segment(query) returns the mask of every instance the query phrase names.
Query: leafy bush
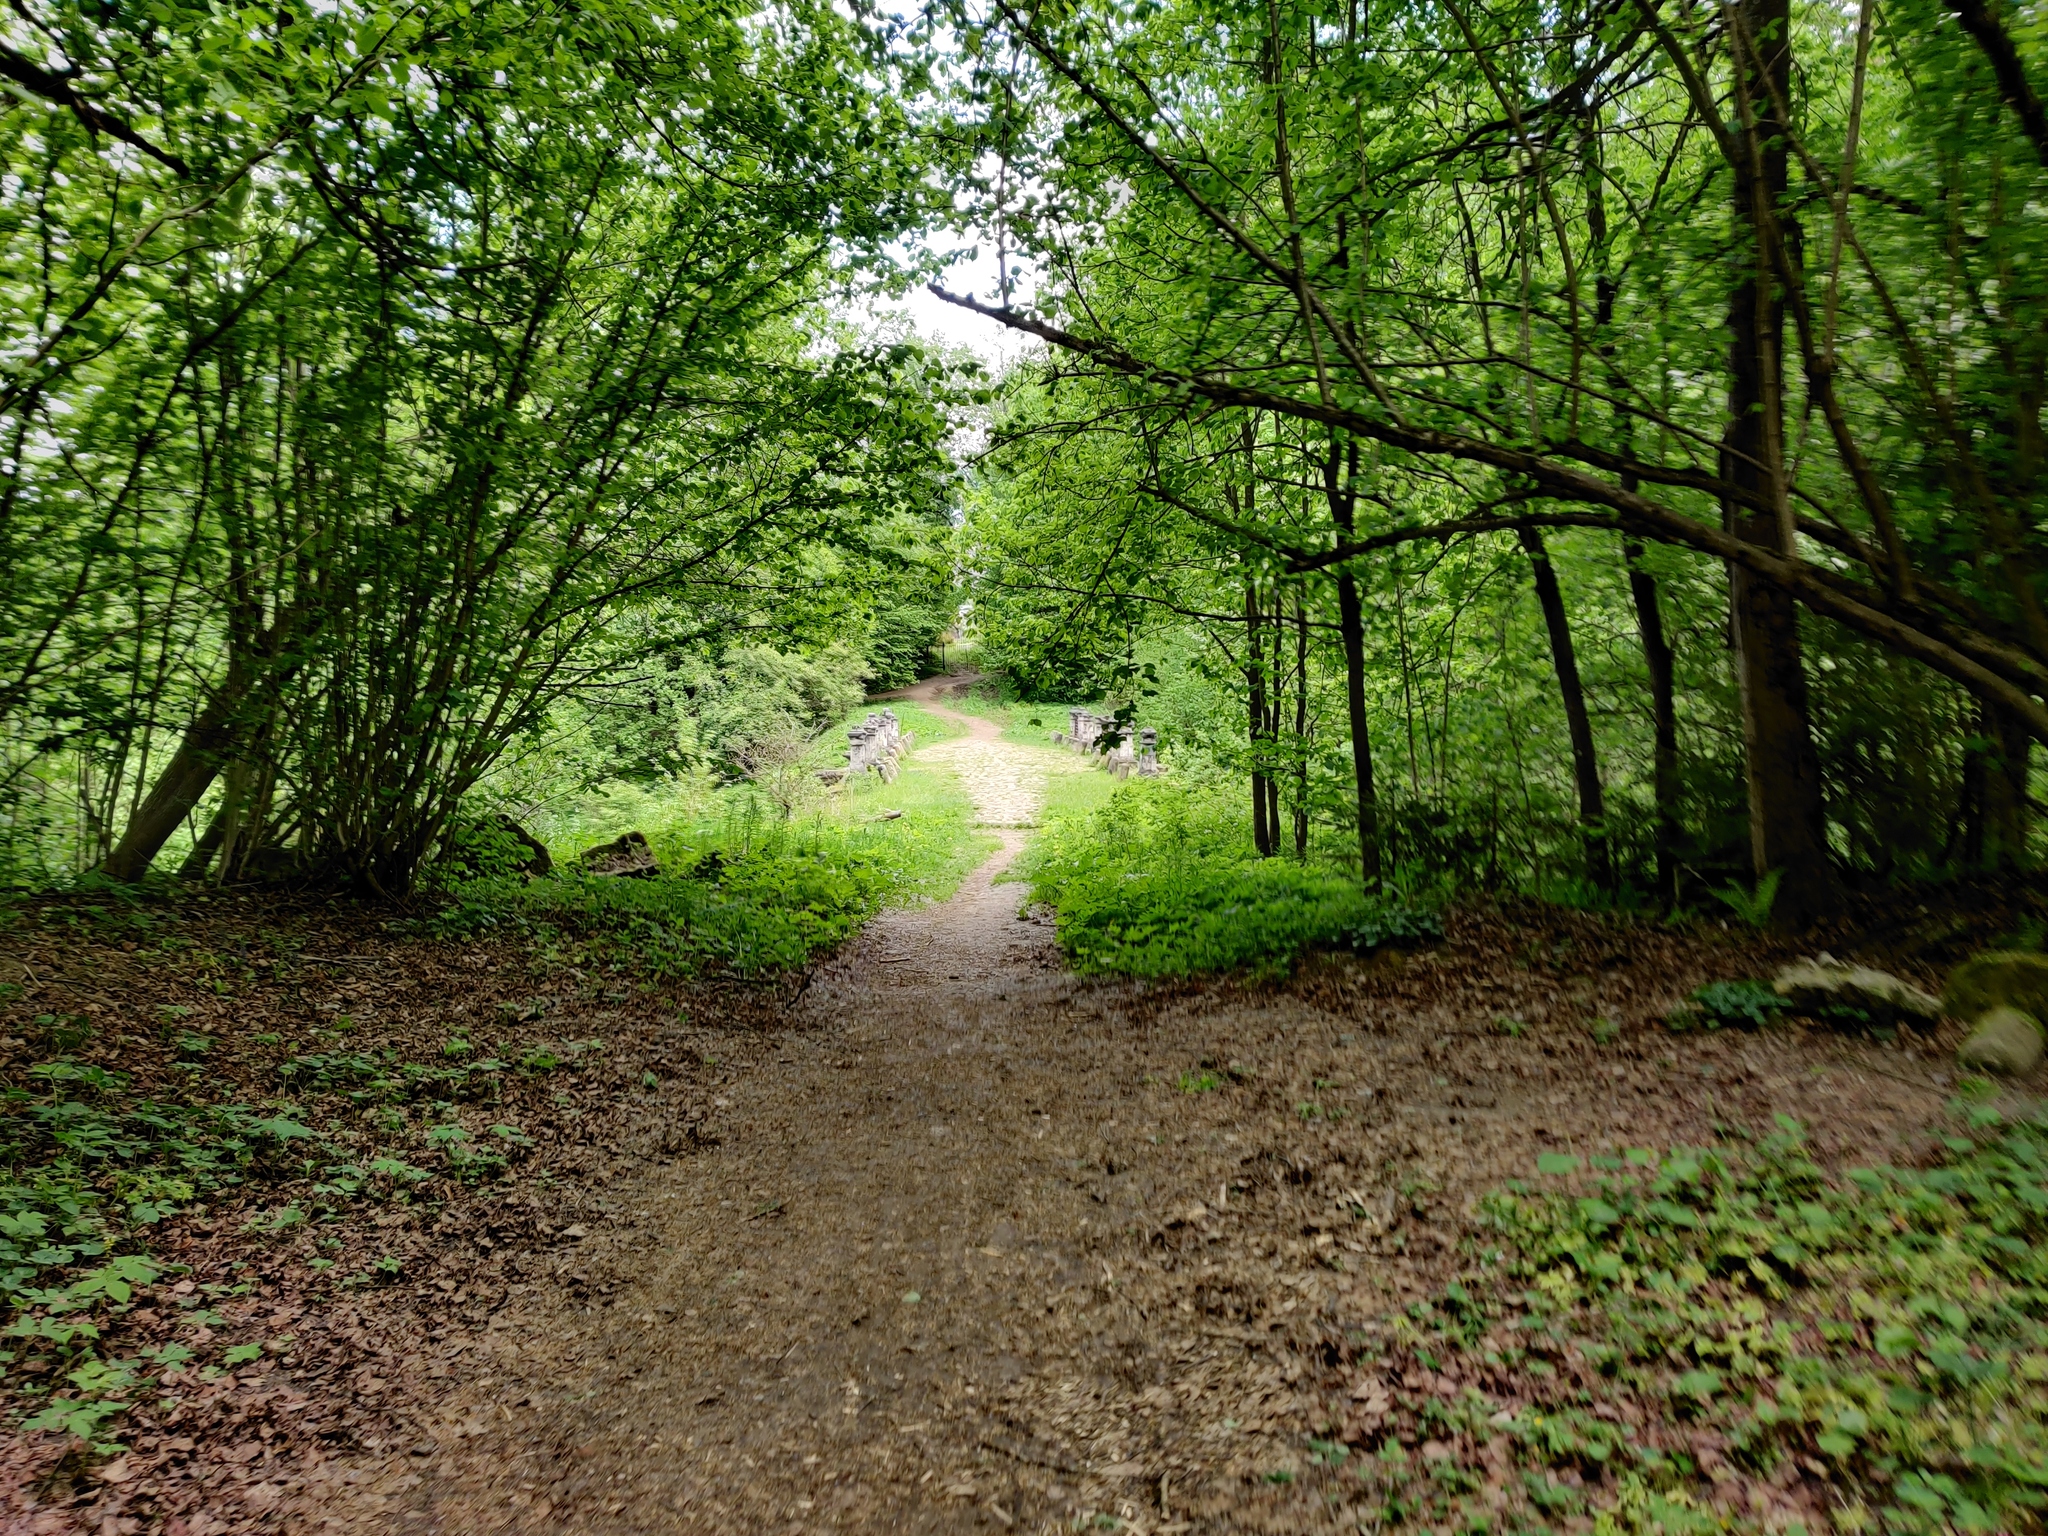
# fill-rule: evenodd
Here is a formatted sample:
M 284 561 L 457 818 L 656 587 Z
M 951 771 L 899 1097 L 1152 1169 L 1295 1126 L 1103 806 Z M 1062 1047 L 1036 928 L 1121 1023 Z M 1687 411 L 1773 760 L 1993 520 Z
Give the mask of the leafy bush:
M 736 647 L 698 697 L 695 708 L 701 740 L 729 774 L 751 776 L 764 746 L 788 734 L 805 741 L 860 705 L 864 697 L 862 678 L 868 667 L 867 657 L 842 644 L 834 644 L 813 655 L 784 653 L 766 645 Z
M 1216 793 L 1196 787 L 1133 780 L 1093 812 L 1053 819 L 1029 864 L 1032 899 L 1055 905 L 1060 942 L 1077 970 L 1145 975 L 1175 975 L 1241 968 L 1278 969 L 1312 948 L 1364 949 L 1440 936 L 1440 921 L 1398 899 L 1366 895 L 1352 875 L 1318 865 L 1248 857 L 1242 828 Z

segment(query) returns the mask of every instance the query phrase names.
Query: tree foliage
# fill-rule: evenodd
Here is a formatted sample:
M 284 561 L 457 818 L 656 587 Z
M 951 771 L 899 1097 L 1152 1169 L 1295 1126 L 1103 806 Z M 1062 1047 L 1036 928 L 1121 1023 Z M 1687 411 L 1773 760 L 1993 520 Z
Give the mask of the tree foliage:
M 906 541 L 943 520 L 950 377 L 915 347 L 849 337 L 820 308 L 831 287 L 917 221 L 929 196 L 896 96 L 877 84 L 910 68 L 882 29 L 823 6 L 754 13 L 714 3 L 679 13 L 631 4 L 346 6 L 264 13 L 41 7 L 10 20 L 7 47 L 19 98 L 0 117 L 8 169 L 0 222 L 15 338 L 0 387 L 8 450 L 0 485 L 0 548 L 11 590 L 0 632 L 0 722 L 18 835 L 75 779 L 81 859 L 136 879 L 183 821 L 204 807 L 222 871 L 252 870 L 265 850 L 372 890 L 402 892 L 457 807 L 510 743 L 544 726 L 555 702 L 694 647 L 864 623 L 875 592 L 892 608 Z

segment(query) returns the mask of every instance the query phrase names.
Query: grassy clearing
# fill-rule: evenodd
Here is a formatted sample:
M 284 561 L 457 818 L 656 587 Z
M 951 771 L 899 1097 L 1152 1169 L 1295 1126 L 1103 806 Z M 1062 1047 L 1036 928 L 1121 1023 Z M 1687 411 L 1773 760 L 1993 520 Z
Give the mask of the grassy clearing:
M 816 771 L 845 763 L 848 728 L 872 712 L 892 709 L 912 738 L 912 750 L 964 734 L 964 727 L 907 701 L 889 701 L 860 707 L 813 740 L 802 756 L 782 769 L 779 783 L 720 786 L 708 774 L 651 786 L 614 780 L 578 795 L 538 806 L 521 817 L 525 827 L 547 847 L 558 867 L 568 866 L 583 852 L 634 828 L 671 847 L 719 846 L 749 820 L 763 825 L 781 819 L 783 806 L 776 803 L 770 789 L 783 790 L 793 825 L 836 820 L 853 802 L 828 793 L 814 780 Z
M 526 933 L 552 962 L 672 977 L 717 971 L 749 976 L 800 966 L 819 950 L 842 941 L 885 904 L 944 899 L 997 843 L 972 827 L 972 805 L 950 774 L 907 760 L 893 785 L 868 776 L 831 791 L 817 785 L 809 758 L 801 765 L 802 797 L 787 820 L 764 791 L 751 784 L 675 805 L 665 819 L 645 814 L 632 823 L 645 832 L 663 873 L 652 880 L 579 876 L 565 857 L 554 878 L 490 877 L 453 885 L 450 904 L 423 925 L 432 936 L 457 938 L 501 928 Z M 946 722 L 910 707 L 897 709 L 920 746 L 945 737 Z M 578 837 L 551 827 L 551 841 L 580 849 L 618 834 L 619 821 L 606 821 L 604 838 L 589 835 L 597 825 L 585 819 Z M 822 744 L 816 755 L 820 764 L 844 760 Z
M 1048 774 L 1041 815 L 1043 823 L 1050 825 L 1061 820 L 1088 816 L 1105 808 L 1123 783 L 1107 771 L 1093 770 L 1087 772 Z
M 1361 950 L 1392 942 L 1432 938 L 1442 931 L 1435 917 L 1396 898 L 1363 894 L 1354 876 L 1318 864 L 1248 857 L 1249 836 L 1219 786 L 1173 780 L 1101 780 L 1109 789 L 1074 787 L 1069 804 L 1052 808 L 1025 867 L 1032 898 L 1057 908 L 1059 942 L 1080 971 L 1156 976 L 1226 971 L 1247 966 L 1266 973 L 1283 969 L 1309 949 L 1335 947 Z
M 1349 1470 L 1377 1491 L 1384 1524 L 1526 1529 L 1596 1517 L 1599 1533 L 1836 1529 L 1926 1536 L 1945 1531 L 2040 1531 L 2048 1504 L 2048 1116 L 2010 1124 L 1979 1108 L 1945 1139 L 1932 1167 L 1862 1169 L 1832 1179 L 1807 1156 L 1795 1125 L 1757 1146 L 1592 1158 L 1545 1155 L 1539 1187 L 1513 1186 L 1485 1204 L 1479 1271 L 1391 1323 L 1342 1440 L 1365 1451 Z M 1315 1441 L 1326 1463 L 1350 1459 L 1346 1443 Z M 1425 1379 L 1455 1384 L 1430 1393 L 1407 1390 Z

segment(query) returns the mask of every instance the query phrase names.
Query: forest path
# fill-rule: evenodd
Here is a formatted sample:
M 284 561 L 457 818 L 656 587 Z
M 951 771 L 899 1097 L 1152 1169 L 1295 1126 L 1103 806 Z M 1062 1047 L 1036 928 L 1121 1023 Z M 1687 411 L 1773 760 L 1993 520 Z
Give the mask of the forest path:
M 976 674 L 930 679 L 887 696 L 914 701 L 930 712 L 966 727 L 967 734 L 917 750 L 913 755 L 925 764 L 954 770 L 975 807 L 977 824 L 988 828 L 1009 829 L 1036 826 L 1049 776 L 1095 771 L 1087 761 L 1050 747 L 1025 746 L 1002 739 L 1000 726 L 992 720 L 955 711 L 941 702 L 946 695 L 963 693 L 980 679 Z M 1015 851 L 997 855 L 997 869 L 1006 866 Z
M 482 1329 L 444 1328 L 440 1356 L 415 1362 L 417 1439 L 379 1440 L 302 1473 L 287 1529 L 370 1533 L 842 1533 L 1355 1531 L 1378 1522 L 1370 1455 L 1339 1463 L 1326 1438 L 1394 1393 L 1452 1395 L 1442 1380 L 1382 1377 L 1357 1352 L 1389 1310 L 1436 1292 L 1457 1269 L 1472 1203 L 1551 1149 L 1708 1144 L 1725 1122 L 1764 1128 L 1781 1112 L 1816 1127 L 1816 1151 L 1841 1162 L 1884 1158 L 1936 1116 L 1946 1089 L 1938 1058 L 1811 1031 L 1670 1038 L 1654 1021 L 1675 995 L 1728 967 L 1725 947 L 1582 918 L 1459 917 L 1437 951 L 1370 962 L 1331 956 L 1281 984 L 1088 980 L 1065 969 L 1047 921 L 1018 917 L 1019 890 L 995 884 L 1026 835 L 1004 824 L 1003 845 L 945 904 L 885 914 L 819 970 L 779 1027 L 680 1026 L 671 1070 L 712 1108 L 702 1146 L 650 1162 L 623 1155 L 594 1180 L 607 1215 L 504 1267 L 523 1281 Z M 1080 766 L 1065 754 L 1000 741 L 994 724 L 968 718 L 968 736 L 924 749 L 928 761 L 952 759 L 988 821 L 1030 820 L 1046 775 Z M 1623 1041 L 1598 1046 L 1585 1029 L 1595 1015 L 1629 1020 Z M 1504 1009 L 1527 1021 L 1527 1038 L 1485 1026 Z
M 942 905 L 884 913 L 813 978 L 789 1024 L 716 1098 L 719 1145 L 612 1190 L 628 1222 L 580 1242 L 556 1272 L 581 1283 L 493 1321 L 490 1367 L 444 1413 L 448 1434 L 367 1476 L 359 1469 L 328 1525 L 402 1531 L 942 1531 L 1009 1526 L 1032 1495 L 976 1470 L 993 1432 L 976 1409 L 1038 1357 L 1066 1360 L 1086 1338 L 1072 1298 L 1098 1290 L 1108 1269 L 1094 1250 L 1108 1232 L 1101 1200 L 1072 1173 L 1079 1148 L 1126 1111 L 1142 1068 L 1101 1007 L 1125 988 L 1084 983 L 1061 967 L 1048 924 L 1018 917 L 1020 888 L 995 883 L 1023 846 L 1050 774 L 1090 770 L 1069 754 L 1002 741 L 996 723 L 947 709 L 939 695 L 973 679 L 937 679 L 899 695 L 965 725 L 968 734 L 919 750 L 919 760 L 952 768 L 1003 845 Z M 1006 1461 L 1045 1480 L 1062 1458 L 1046 1453 Z

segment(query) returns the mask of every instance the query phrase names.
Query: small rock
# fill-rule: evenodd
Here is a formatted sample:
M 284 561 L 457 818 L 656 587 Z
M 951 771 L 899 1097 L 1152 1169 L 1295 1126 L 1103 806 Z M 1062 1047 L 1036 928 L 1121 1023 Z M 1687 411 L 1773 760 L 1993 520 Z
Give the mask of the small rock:
M 578 860 L 579 867 L 585 874 L 631 878 L 654 878 L 661 872 L 644 835 L 636 830 L 623 834 L 612 842 L 587 851 Z
M 1872 1025 L 1880 1027 L 1902 1024 L 1929 1030 L 1937 1024 L 1943 1012 L 1942 1001 L 1900 977 L 1868 967 L 1847 964 L 1822 956 L 1788 965 L 1772 982 L 1773 990 L 1800 1011 L 1840 1017 L 1835 1010 L 1852 1010 L 1867 1016 Z
M 587 1230 L 579 1224 L 566 1227 L 562 1229 L 559 1235 L 566 1240 L 577 1241 L 587 1237 Z
M 2048 1018 L 2048 955 L 2017 950 L 1984 952 L 1963 963 L 1949 976 L 1943 997 L 1944 1010 L 1954 1017 L 1968 1022 L 1999 1008 L 2016 1009 L 2035 1018 Z
M 2026 1076 L 2038 1066 L 2044 1054 L 2043 1030 L 2034 1018 L 2014 1007 L 1998 1007 L 1983 1015 L 1973 1032 L 1958 1051 L 1958 1062 L 1963 1065 L 2014 1077 Z

